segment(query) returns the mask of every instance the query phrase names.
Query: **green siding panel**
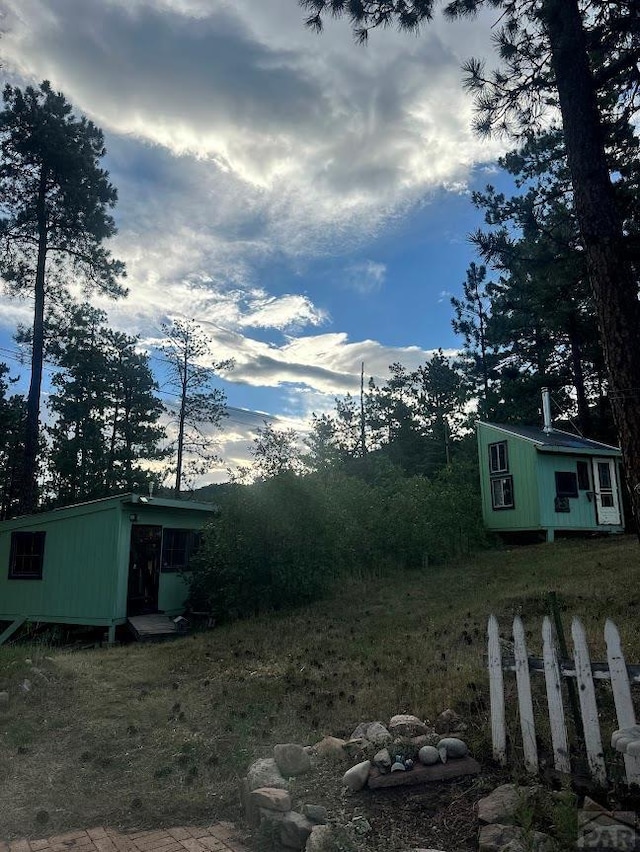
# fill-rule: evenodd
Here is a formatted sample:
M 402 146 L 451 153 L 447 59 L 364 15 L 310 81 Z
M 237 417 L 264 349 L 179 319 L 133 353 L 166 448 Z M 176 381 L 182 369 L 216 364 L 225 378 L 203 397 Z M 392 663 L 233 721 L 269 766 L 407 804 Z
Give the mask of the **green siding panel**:
M 590 457 L 567 456 L 544 453 L 538 453 L 538 463 L 540 487 L 540 511 L 543 527 L 552 527 L 557 530 L 589 530 L 602 531 L 609 530 L 622 531 L 622 525 L 611 527 L 601 525 L 597 522 L 595 501 L 589 499 L 587 490 L 578 490 L 578 498 L 568 498 L 569 512 L 556 512 L 555 507 L 556 481 L 555 472 L 566 472 L 577 473 L 577 462 L 583 460 L 588 462 L 591 482 L 591 493 L 593 493 L 593 483 Z
M 518 530 L 540 528 L 540 519 L 536 470 L 536 453 L 534 445 L 485 424 L 479 423 L 477 432 L 480 469 L 483 516 L 486 527 L 493 530 Z M 508 472 L 513 478 L 514 509 L 494 509 L 492 505 L 490 481 L 491 477 L 489 466 L 489 445 L 506 441 L 508 453 Z
M 33 620 L 68 623 L 107 625 L 124 622 L 126 618 L 131 527 L 135 524 L 157 525 L 165 528 L 202 529 L 209 519 L 212 508 L 201 504 L 177 503 L 162 501 L 142 503 L 129 496 L 103 500 L 0 523 L 0 620 L 13 620 L 22 615 Z M 8 579 L 12 531 L 46 532 L 42 579 Z M 184 577 L 176 572 L 160 573 L 158 608 L 170 614 L 177 614 L 182 611 L 188 590 Z
M 185 576 L 176 572 L 169 572 L 160 574 L 159 595 L 159 602 L 158 606 L 160 610 L 165 612 L 169 615 L 177 615 L 183 612 L 186 599 L 188 592 L 188 587 Z
M 550 451 L 548 447 L 541 449 L 532 441 L 488 424 L 477 423 L 477 434 L 481 483 L 483 518 L 488 529 L 497 531 L 552 530 L 597 531 L 619 532 L 623 530 L 623 525 L 615 526 L 598 525 L 594 501 L 589 499 L 587 490 L 578 490 L 578 497 L 568 497 L 569 512 L 557 512 L 556 507 L 556 472 L 569 472 L 577 474 L 577 462 L 583 460 L 588 462 L 591 477 L 591 454 L 585 452 L 581 457 L 576 450 L 566 451 Z M 491 496 L 489 458 L 489 445 L 505 441 L 508 449 L 508 474 L 513 477 L 513 489 L 514 505 L 512 509 L 493 509 Z M 600 451 L 601 456 L 615 459 L 620 454 L 616 451 L 609 454 Z M 621 478 L 618 473 L 618 492 Z
M 27 531 L 44 530 L 46 534 L 42 580 L 8 579 L 11 529 L 0 531 L 0 618 L 4 619 L 13 615 L 26 615 L 45 621 L 61 618 L 84 618 L 88 622 L 108 623 L 113 620 L 118 581 L 117 543 L 120 520 L 119 507 L 113 506 L 106 510 L 96 510 L 69 518 L 61 517 L 47 520 L 35 516 L 11 525 L 16 529 Z

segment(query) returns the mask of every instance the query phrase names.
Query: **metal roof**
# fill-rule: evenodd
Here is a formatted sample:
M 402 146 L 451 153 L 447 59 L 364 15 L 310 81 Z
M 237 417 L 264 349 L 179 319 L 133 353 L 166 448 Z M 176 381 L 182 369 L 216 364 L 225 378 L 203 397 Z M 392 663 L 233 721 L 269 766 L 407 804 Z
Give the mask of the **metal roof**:
M 134 493 L 127 493 L 59 507 L 27 515 L 23 515 L 4 521 L 0 521 L 0 530 L 8 529 L 12 524 L 19 524 L 42 523 L 61 518 L 67 518 L 98 511 L 108 510 L 118 506 L 136 506 L 136 510 L 140 510 L 144 507 L 170 510 L 215 513 L 219 510 L 216 504 L 199 501 L 183 500 L 177 500 L 169 498 L 142 495 Z
M 540 427 L 518 426 L 489 422 L 479 423 L 535 443 L 540 452 L 561 452 L 612 455 L 621 456 L 620 448 L 600 442 L 595 441 L 556 429 L 546 432 Z

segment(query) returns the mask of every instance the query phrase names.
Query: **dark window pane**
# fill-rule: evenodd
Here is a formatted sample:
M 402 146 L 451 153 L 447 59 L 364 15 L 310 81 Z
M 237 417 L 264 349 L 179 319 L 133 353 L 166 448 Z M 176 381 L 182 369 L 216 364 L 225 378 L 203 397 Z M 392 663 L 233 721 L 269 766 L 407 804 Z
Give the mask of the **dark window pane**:
M 511 476 L 491 479 L 491 487 L 492 505 L 493 509 L 506 509 L 513 508 L 514 504 L 513 495 L 513 480 Z
M 187 568 L 191 558 L 200 542 L 200 533 L 194 530 L 184 529 L 165 528 L 163 532 L 162 553 L 162 572 L 169 572 Z
M 557 497 L 569 497 L 578 498 L 578 485 L 577 474 L 573 472 L 565 472 L 559 471 L 555 473 L 556 493 Z
M 493 473 L 506 472 L 508 469 L 508 465 L 507 442 L 500 442 L 489 445 L 489 450 L 490 472 Z
M 16 531 L 11 533 L 11 543 L 9 569 L 9 579 L 42 579 L 45 538 L 45 531 L 30 532 Z
M 611 483 L 610 468 L 609 463 L 605 462 L 599 462 L 597 466 L 600 486 L 602 489 L 609 490 L 612 488 Z
M 577 461 L 577 468 L 578 486 L 579 490 L 590 490 L 589 464 L 585 461 Z

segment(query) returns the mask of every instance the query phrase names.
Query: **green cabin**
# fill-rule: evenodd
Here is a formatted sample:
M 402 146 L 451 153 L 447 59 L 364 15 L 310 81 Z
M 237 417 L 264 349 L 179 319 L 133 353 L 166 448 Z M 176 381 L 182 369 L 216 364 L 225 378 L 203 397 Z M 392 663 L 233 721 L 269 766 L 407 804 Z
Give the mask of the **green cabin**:
M 621 453 L 618 448 L 576 436 L 548 425 L 544 428 L 516 426 L 479 421 L 477 426 L 483 517 L 486 528 L 496 532 L 544 531 L 548 541 L 553 541 L 556 531 L 621 533 L 624 529 L 620 468 Z
M 104 626 L 108 631 L 110 641 L 114 640 L 116 626 L 126 623 L 128 617 L 154 612 L 174 616 L 183 611 L 188 589 L 182 573 L 198 545 L 200 532 L 216 510 L 212 504 L 127 494 L 93 501 L 0 522 L 0 621 L 12 623 L 0 638 L 1 643 L 25 621 Z

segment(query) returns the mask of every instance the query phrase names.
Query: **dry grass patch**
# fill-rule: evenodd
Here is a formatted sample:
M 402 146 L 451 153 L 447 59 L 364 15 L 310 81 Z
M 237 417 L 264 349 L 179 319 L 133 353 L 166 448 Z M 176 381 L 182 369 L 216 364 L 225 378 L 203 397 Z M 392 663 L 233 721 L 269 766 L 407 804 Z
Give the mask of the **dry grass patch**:
M 34 645 L 0 648 L 0 688 L 11 691 L 10 707 L 0 713 L 0 839 L 45 835 L 103 823 L 126 829 L 240 818 L 236 784 L 253 758 L 268 755 L 277 741 L 313 742 L 325 734 L 348 735 L 358 722 L 408 711 L 429 719 L 450 705 L 466 716 L 473 751 L 481 760 L 489 756 L 488 691 L 483 659 L 487 615 L 496 612 L 506 633 L 513 614 L 522 613 L 531 636 L 532 650 L 536 652 L 547 590 L 555 589 L 566 605 L 566 626 L 571 615 L 580 614 L 599 653 L 603 653 L 602 628 L 608 614 L 618 623 L 629 662 L 640 662 L 640 638 L 633 614 L 633 596 L 640 587 L 640 552 L 634 538 L 575 541 L 487 552 L 457 564 L 372 579 L 352 579 L 341 584 L 329 599 L 290 613 L 251 619 L 173 642 L 72 653 Z M 344 803 L 337 772 L 321 782 L 333 786 L 325 795 L 319 787 L 316 797 Z M 446 806 L 466 820 L 466 791 L 461 788 L 459 804 Z M 386 807 L 378 830 L 392 821 L 393 808 Z M 32 683 L 29 692 L 19 688 L 26 678 Z M 361 807 L 356 798 L 344 807 Z M 420 805 L 413 793 L 404 799 Z

